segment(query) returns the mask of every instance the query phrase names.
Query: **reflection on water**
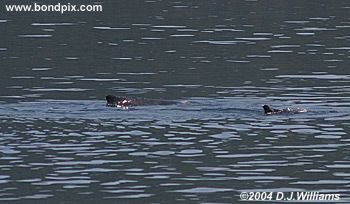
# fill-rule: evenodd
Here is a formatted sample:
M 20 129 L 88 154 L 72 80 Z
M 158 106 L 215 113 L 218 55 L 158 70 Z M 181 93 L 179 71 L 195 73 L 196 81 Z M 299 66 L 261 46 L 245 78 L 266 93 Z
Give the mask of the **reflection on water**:
M 54 15 L 27 13 L 23 19 L 19 13 L 0 13 L 0 65 L 2 69 L 0 103 L 0 202 L 32 202 L 40 200 L 54 202 L 112 202 L 161 203 L 165 201 L 213 203 L 235 203 L 238 199 L 241 191 L 268 191 L 275 192 L 316 191 L 322 193 L 340 193 L 342 201 L 349 202 L 349 146 L 350 94 L 348 66 L 350 48 L 349 43 L 349 6 L 347 1 L 295 1 L 291 2 L 237 1 L 175 1 L 103 1 L 104 12 L 97 14 Z M 126 110 L 105 107 L 104 96 L 114 94 L 190 101 L 189 103 L 166 106 L 133 107 Z M 264 116 L 262 104 L 271 104 L 277 108 L 300 107 L 308 109 L 308 113 Z
M 126 110 L 105 107 L 103 101 L 44 101 L 7 104 L 2 105 L 0 150 L 2 154 L 1 179 L 3 193 L 1 200 L 14 200 L 41 199 L 53 197 L 62 200 L 64 195 L 75 189 L 77 199 L 97 199 L 101 196 L 106 199 L 132 199 L 143 198 L 145 202 L 158 202 L 161 197 L 171 197 L 180 201 L 199 200 L 218 201 L 210 196 L 219 196 L 222 202 L 229 202 L 236 199 L 240 191 L 310 191 L 333 192 L 334 188 L 345 198 L 349 196 L 346 170 L 349 166 L 347 160 L 350 143 L 348 138 L 350 113 L 346 108 L 310 104 L 305 106 L 313 108 L 309 113 L 268 116 L 263 115 L 262 107 L 256 105 L 261 102 L 259 98 L 236 98 L 214 100 L 210 99 L 193 100 L 188 104 L 163 106 L 136 107 Z

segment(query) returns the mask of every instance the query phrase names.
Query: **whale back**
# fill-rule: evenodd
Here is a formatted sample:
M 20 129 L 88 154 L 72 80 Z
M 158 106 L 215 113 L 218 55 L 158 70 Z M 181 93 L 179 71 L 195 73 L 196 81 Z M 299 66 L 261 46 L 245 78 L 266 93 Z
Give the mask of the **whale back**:
M 170 105 L 178 103 L 176 101 L 164 100 L 153 99 L 139 98 L 123 97 L 119 97 L 112 95 L 107 95 L 106 98 L 107 104 L 105 105 L 109 106 L 118 107 L 138 106 L 157 105 Z
M 307 112 L 307 109 L 303 108 L 291 109 L 292 108 L 276 109 L 274 108 L 270 105 L 265 104 L 264 106 L 263 104 L 263 108 L 266 115 L 276 114 L 283 113 L 303 113 Z

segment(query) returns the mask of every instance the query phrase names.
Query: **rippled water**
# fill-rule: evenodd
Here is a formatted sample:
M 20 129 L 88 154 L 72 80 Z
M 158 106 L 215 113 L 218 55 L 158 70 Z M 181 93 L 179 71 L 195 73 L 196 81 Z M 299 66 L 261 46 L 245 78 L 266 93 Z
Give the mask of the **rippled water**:
M 89 14 L 34 14 L 0 13 L 0 65 L 2 72 L 0 79 L 0 203 L 35 203 L 39 201 L 54 203 L 100 202 L 115 203 L 236 203 L 242 191 L 268 191 L 272 192 L 315 191 L 326 193 L 340 193 L 341 201 L 350 203 L 350 137 L 350 76 L 349 72 L 350 34 L 349 1 L 196 1 L 103 1 L 104 12 Z M 168 99 L 188 102 L 167 106 L 147 106 L 133 107 L 127 110 L 106 107 L 104 97 L 109 94 Z M 277 107 L 306 108 L 308 113 L 265 116 L 262 107 L 266 103 Z

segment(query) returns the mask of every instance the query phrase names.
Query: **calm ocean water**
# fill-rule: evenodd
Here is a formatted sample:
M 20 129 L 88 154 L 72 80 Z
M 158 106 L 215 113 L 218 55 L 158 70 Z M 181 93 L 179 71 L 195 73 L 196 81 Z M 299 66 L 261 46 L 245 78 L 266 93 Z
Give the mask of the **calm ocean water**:
M 93 2 L 103 5 L 103 12 L 89 13 L 5 13 L 4 4 L 12 1 L 1 3 L 0 24 L 0 163 L 0 203 L 237 203 L 241 192 L 312 192 L 341 194 L 339 202 L 350 202 L 350 71 L 350 2 L 343 0 L 288 1 L 244 0 L 231 1 L 207 0 L 169 1 L 161 0 L 141 1 L 110 1 Z M 186 101 L 190 102 L 166 106 L 139 106 L 127 110 L 106 107 L 104 97 L 109 94 Z M 266 103 L 277 107 L 306 108 L 308 113 L 265 116 L 262 107 Z

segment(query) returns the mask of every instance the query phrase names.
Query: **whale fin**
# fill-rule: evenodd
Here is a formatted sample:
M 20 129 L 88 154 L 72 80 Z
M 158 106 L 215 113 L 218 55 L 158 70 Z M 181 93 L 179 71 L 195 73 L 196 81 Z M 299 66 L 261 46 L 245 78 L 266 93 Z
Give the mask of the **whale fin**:
M 270 105 L 265 104 L 265 105 L 262 106 L 264 110 L 265 114 L 270 114 L 281 111 L 279 109 L 275 109 Z

